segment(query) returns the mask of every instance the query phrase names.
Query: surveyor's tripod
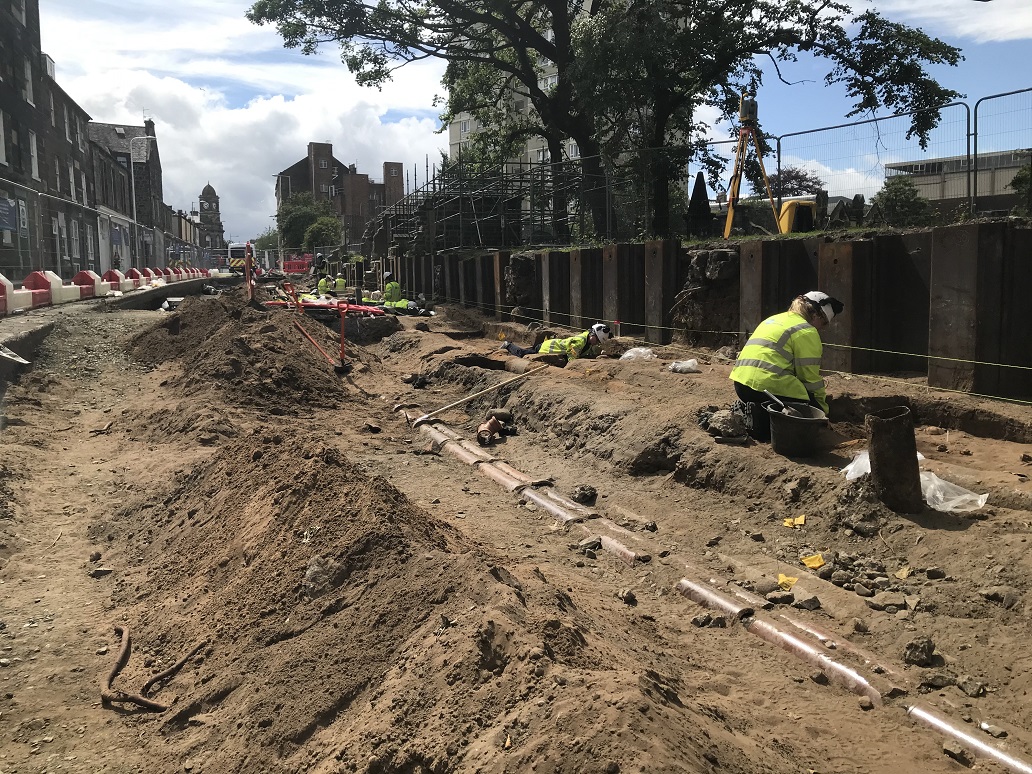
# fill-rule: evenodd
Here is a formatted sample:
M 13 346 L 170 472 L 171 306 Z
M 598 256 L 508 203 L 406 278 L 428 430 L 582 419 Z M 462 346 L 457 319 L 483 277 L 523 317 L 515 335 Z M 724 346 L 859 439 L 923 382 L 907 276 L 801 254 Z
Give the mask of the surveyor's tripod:
M 746 157 L 750 138 L 752 139 L 757 159 L 776 224 L 780 234 L 781 225 L 762 157 L 761 140 L 757 126 L 757 106 L 754 100 L 743 93 L 740 104 L 740 129 L 728 198 L 728 209 L 724 232 L 725 239 L 731 235 L 735 208 L 738 202 Z

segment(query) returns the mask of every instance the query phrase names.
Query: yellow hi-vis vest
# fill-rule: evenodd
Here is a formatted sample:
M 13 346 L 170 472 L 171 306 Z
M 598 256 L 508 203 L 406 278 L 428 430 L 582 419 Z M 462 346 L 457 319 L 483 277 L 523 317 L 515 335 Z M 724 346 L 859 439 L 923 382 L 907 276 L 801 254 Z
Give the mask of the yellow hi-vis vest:
M 548 339 L 543 341 L 539 350 L 539 354 L 561 354 L 572 360 L 583 357 L 590 358 L 595 357 L 601 351 L 601 347 L 588 347 L 588 340 L 590 331 L 586 330 L 574 336 L 563 339 Z
M 730 375 L 732 380 L 758 391 L 768 390 L 776 396 L 808 402 L 813 395 L 824 412 L 828 412 L 824 382 L 820 375 L 822 344 L 817 329 L 800 315 L 793 312 L 784 312 L 764 320 L 757 328 L 745 345 Z
M 342 277 L 338 277 L 335 281 L 335 289 L 338 294 L 346 291 L 346 280 Z
M 383 300 L 385 304 L 393 304 L 401 299 L 401 290 L 400 285 L 396 280 L 385 283 Z

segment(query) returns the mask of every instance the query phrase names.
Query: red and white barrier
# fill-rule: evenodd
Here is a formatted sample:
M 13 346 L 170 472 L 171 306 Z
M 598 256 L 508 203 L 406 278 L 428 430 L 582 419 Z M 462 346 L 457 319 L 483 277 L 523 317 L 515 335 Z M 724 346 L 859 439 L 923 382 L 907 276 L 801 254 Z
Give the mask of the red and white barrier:
M 132 290 L 136 287 L 132 280 L 128 279 L 120 270 L 114 269 L 109 269 L 103 276 L 103 280 L 109 283 L 111 288 L 122 292 L 127 292 Z
M 114 291 L 127 292 L 154 284 L 179 282 L 186 280 L 220 276 L 216 269 L 206 270 L 189 268 L 177 269 L 141 269 L 131 268 L 124 274 L 116 269 L 110 269 L 101 277 L 91 270 L 79 271 L 68 285 L 54 271 L 40 270 L 31 272 L 18 287 L 6 277 L 0 274 L 0 317 L 27 310 L 80 300 L 108 296 Z
M 72 281 L 73 285 L 79 286 L 80 292 L 80 299 L 108 296 L 110 292 L 111 284 L 101 279 L 95 272 L 88 270 L 84 270 L 75 275 Z

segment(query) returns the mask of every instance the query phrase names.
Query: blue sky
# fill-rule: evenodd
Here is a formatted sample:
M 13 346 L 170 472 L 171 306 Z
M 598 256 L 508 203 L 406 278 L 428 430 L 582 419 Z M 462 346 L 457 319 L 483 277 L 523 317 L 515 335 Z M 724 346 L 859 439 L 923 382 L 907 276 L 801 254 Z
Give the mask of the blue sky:
M 42 49 L 56 61 L 58 83 L 99 122 L 142 124 L 144 116 L 154 119 L 163 163 L 166 202 L 178 209 L 188 209 L 208 181 L 219 192 L 227 233 L 238 239 L 252 238 L 272 224 L 274 175 L 305 156 L 308 141 L 333 142 L 336 157 L 380 181 L 383 161 L 400 161 L 423 182 L 426 157 L 433 163 L 448 140 L 438 129 L 433 97 L 440 92 L 441 63 L 426 62 L 402 68 L 382 91 L 358 87 L 331 47 L 311 58 L 285 49 L 273 29 L 252 26 L 245 18 L 248 0 L 135 0 L 129 13 L 123 0 L 40 0 Z M 963 49 L 968 61 L 937 73 L 944 84 L 968 95 L 970 102 L 996 92 L 1032 87 L 1032 0 L 884 0 L 876 6 L 887 18 L 916 26 Z M 823 86 L 822 72 L 803 62 L 785 72 L 789 80 L 812 81 L 787 88 L 770 77 L 758 97 L 761 121 L 769 132 L 780 134 L 841 123 L 849 106 L 843 95 Z M 889 130 L 872 146 L 866 138 L 828 137 L 839 150 L 828 157 L 828 172 L 844 189 L 857 188 L 881 164 L 913 152 L 905 143 L 885 143 Z M 949 156 L 963 132 L 951 115 L 928 151 Z M 1029 109 L 1020 101 L 1016 119 L 1024 129 L 998 136 L 998 140 L 1029 148 Z M 819 156 L 817 150 L 797 140 L 792 161 L 802 163 Z M 874 6 L 866 0 L 850 0 L 859 11 Z

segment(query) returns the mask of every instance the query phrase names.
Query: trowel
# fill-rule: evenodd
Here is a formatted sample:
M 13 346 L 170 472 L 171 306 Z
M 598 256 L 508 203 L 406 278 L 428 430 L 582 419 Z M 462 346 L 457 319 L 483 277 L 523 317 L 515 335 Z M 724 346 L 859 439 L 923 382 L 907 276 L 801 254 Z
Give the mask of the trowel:
M 0 356 L 17 363 L 25 365 L 29 365 L 31 362 L 23 358 L 15 352 L 5 346 L 0 345 Z
M 764 394 L 768 396 L 773 402 L 780 406 L 782 410 L 781 412 L 789 416 L 798 417 L 803 417 L 804 415 L 796 409 L 784 403 L 781 399 L 774 395 L 768 390 L 763 390 Z

